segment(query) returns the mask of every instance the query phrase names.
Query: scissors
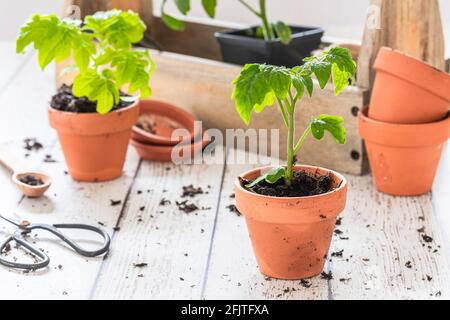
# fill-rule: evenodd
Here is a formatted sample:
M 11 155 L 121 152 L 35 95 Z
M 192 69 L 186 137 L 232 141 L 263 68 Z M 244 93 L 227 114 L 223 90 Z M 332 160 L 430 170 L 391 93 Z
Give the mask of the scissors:
M 58 237 L 73 249 L 80 255 L 86 257 L 96 257 L 108 252 L 110 245 L 110 237 L 108 233 L 99 228 L 93 226 L 81 224 L 56 224 L 52 225 L 46 224 L 34 224 L 28 221 L 15 221 L 0 215 L 0 218 L 16 226 L 17 230 L 2 244 L 0 246 L 0 264 L 10 268 L 28 270 L 35 270 L 42 269 L 48 266 L 50 262 L 50 258 L 42 251 L 25 240 L 25 236 L 34 230 L 44 230 L 50 232 Z M 73 241 L 60 232 L 59 229 L 76 229 L 92 231 L 102 236 L 104 241 L 103 245 L 100 249 L 92 251 L 84 250 Z M 3 258 L 2 254 L 11 242 L 15 242 L 18 247 L 22 247 L 41 259 L 35 263 L 23 263 L 10 261 Z

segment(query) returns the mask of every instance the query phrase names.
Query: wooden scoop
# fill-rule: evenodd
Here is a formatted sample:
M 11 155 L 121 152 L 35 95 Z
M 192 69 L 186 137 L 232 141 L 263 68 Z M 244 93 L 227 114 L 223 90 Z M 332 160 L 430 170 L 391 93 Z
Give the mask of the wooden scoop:
M 51 179 L 48 175 L 38 172 L 34 172 L 26 170 L 24 165 L 22 165 L 21 161 L 9 154 L 4 150 L 0 148 L 0 164 L 2 164 L 13 172 L 12 180 L 20 191 L 25 195 L 29 197 L 39 197 L 45 193 L 51 184 Z

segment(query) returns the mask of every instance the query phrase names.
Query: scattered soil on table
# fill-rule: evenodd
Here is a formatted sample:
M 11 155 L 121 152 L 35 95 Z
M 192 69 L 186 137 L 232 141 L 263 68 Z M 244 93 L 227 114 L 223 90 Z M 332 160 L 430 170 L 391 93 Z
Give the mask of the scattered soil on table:
M 312 284 L 310 281 L 303 279 L 301 280 L 300 281 L 300 285 L 301 285 L 305 288 L 309 288 L 313 285 Z
M 294 174 L 292 184 L 290 187 L 286 185 L 284 179 L 281 179 L 277 182 L 273 184 L 267 183 L 266 181 L 262 181 L 256 185 L 248 189 L 258 194 L 277 197 L 303 197 L 323 194 L 332 190 L 332 181 L 329 175 L 317 175 L 308 173 L 304 171 L 296 171 Z M 243 185 L 247 184 L 250 182 L 241 178 Z
M 31 175 L 25 175 L 19 179 L 19 181 L 27 185 L 32 186 L 39 186 L 44 185 L 44 181 L 41 179 L 35 176 Z
M 343 253 L 344 251 L 342 248 L 342 250 L 331 253 L 331 256 L 334 257 L 343 257 Z
M 132 265 L 136 268 L 143 268 L 148 266 L 148 264 L 146 263 L 135 263 Z
M 170 205 L 171 203 L 171 201 L 164 198 L 162 198 L 159 204 L 161 206 Z
M 199 209 L 194 203 L 190 202 L 187 200 L 180 202 L 176 201 L 176 205 L 177 205 L 179 210 L 184 212 L 186 213 L 190 213 L 199 210 Z
M 205 193 L 201 187 L 195 188 L 191 183 L 191 185 L 185 186 L 182 187 L 183 191 L 183 192 L 181 196 L 183 198 L 188 197 L 193 198 L 197 195 Z
M 337 217 L 336 224 L 338 226 L 340 226 L 342 223 L 342 219 L 344 218 L 339 217 L 338 219 Z
M 332 280 L 333 278 L 332 272 L 330 270 L 328 273 L 324 272 L 321 273 L 321 278 L 327 280 Z
M 51 156 L 53 155 L 48 154 L 46 156 L 45 154 L 44 162 L 49 163 L 54 163 L 58 162 Z
M 412 269 L 412 265 L 411 261 L 407 261 L 405 264 L 405 267 L 409 268 L 407 269 Z
M 74 96 L 72 90 L 72 86 L 63 85 L 58 89 L 58 93 L 53 96 L 50 103 L 51 107 L 57 110 L 61 111 L 77 113 L 96 113 L 97 102 L 88 100 L 88 98 L 84 97 L 79 98 Z M 132 102 L 127 102 L 120 100 L 118 104 L 113 106 L 112 111 L 114 111 L 125 108 L 132 104 Z M 120 91 L 120 96 L 128 97 L 130 96 Z
M 122 201 L 120 200 L 110 200 L 111 207 L 112 206 L 116 206 L 121 205 Z
M 24 140 L 24 149 L 28 151 L 38 151 L 43 148 L 43 144 L 39 142 L 36 138 L 27 138 L 25 139 Z
M 231 204 L 229 205 L 225 208 L 230 209 L 228 210 L 232 213 L 234 213 L 238 216 L 241 216 L 241 214 L 237 208 L 234 204 Z

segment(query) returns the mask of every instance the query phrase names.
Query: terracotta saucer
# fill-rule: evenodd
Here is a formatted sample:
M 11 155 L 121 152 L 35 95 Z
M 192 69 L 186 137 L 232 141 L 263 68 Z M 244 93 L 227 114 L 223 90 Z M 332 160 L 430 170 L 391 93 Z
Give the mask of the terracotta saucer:
M 182 141 L 192 140 L 201 134 L 201 127 L 196 128 L 194 127 L 195 117 L 188 112 L 173 105 L 159 101 L 153 100 L 143 100 L 139 102 L 140 112 L 138 123 L 132 128 L 132 139 L 140 143 L 164 146 L 172 146 L 176 145 Z M 177 129 L 186 129 L 189 133 L 188 135 L 180 137 L 176 139 L 172 139 L 172 133 Z
M 138 154 L 142 159 L 147 160 L 166 162 L 172 162 L 172 152 L 174 148 L 180 148 L 177 154 L 181 157 L 191 157 L 197 153 L 203 150 L 210 142 L 209 136 L 205 133 L 202 140 L 197 141 L 194 143 L 182 145 L 171 146 L 151 145 L 147 144 L 131 139 L 131 144 L 136 150 Z

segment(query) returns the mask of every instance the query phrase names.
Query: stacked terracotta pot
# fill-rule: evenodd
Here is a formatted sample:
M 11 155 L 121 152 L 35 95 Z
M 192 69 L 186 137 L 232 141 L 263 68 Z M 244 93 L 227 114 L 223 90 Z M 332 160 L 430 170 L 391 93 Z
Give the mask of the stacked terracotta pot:
M 367 152 L 375 183 L 379 191 L 389 194 L 411 196 L 426 193 L 430 191 L 445 142 L 450 138 L 450 118 L 449 114 L 450 100 L 450 75 L 414 58 L 388 48 L 381 48 L 374 65 L 376 76 L 369 108 L 360 113 L 359 122 L 360 133 L 365 141 Z
M 165 162 L 176 161 L 185 162 L 191 160 L 195 154 L 202 150 L 208 139 L 202 135 L 202 130 L 201 126 L 195 124 L 195 117 L 188 112 L 173 105 L 159 101 L 153 100 L 140 100 L 140 113 L 138 123 L 133 127 L 131 143 L 135 148 L 140 157 L 146 160 L 161 161 Z

